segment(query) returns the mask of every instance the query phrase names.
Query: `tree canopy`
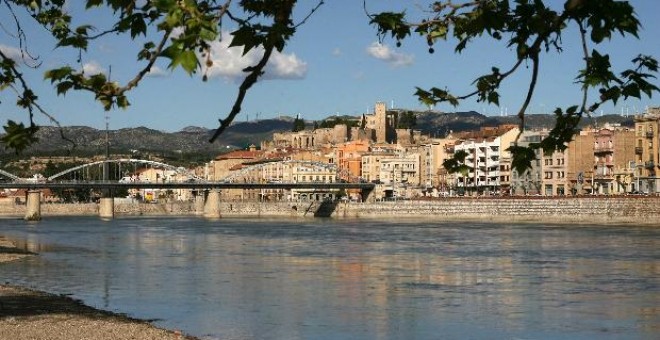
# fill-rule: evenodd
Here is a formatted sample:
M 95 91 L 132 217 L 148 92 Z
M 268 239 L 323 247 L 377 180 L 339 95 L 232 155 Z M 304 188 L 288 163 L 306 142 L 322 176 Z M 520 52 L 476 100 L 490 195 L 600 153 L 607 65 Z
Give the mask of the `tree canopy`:
M 459 54 L 477 39 L 505 40 L 516 60 L 507 70 L 493 67 L 472 82 L 474 91 L 463 94 L 454 94 L 443 84 L 427 89 L 417 88 L 415 94 L 421 102 L 430 105 L 445 102 L 455 105 L 468 98 L 476 98 L 480 102 L 500 104 L 500 86 L 513 74 L 532 67 L 525 99 L 518 112 L 522 132 L 524 126 L 525 114 L 532 99 L 545 55 L 563 52 L 563 35 L 575 31 L 581 42 L 584 66 L 574 77 L 583 89 L 572 106 L 553 110 L 558 122 L 547 138 L 535 145 L 512 147 L 513 167 L 522 170 L 530 165 L 530 150 L 541 148 L 547 152 L 564 149 L 573 136 L 582 117 L 589 115 L 604 103 L 634 97 L 651 96 L 660 89 L 653 83 L 659 66 L 654 56 L 640 55 L 631 60 L 630 69 L 613 70 L 608 53 L 595 48 L 615 34 L 636 38 L 641 25 L 630 2 L 614 0 L 566 0 L 560 9 L 553 8 L 542 0 L 513 0 L 429 1 L 426 19 L 409 20 L 404 12 L 369 13 L 367 0 L 363 0 L 367 21 L 375 27 L 374 33 L 381 39 L 394 39 L 399 47 L 407 39 L 417 36 L 429 44 L 429 53 L 433 53 L 441 42 L 455 41 L 454 51 Z M 24 47 L 28 39 L 23 28 L 27 25 L 39 25 L 51 34 L 56 48 L 76 50 L 79 57 L 85 54 L 90 43 L 114 35 L 141 45 L 136 57 L 141 69 L 125 83 L 120 83 L 103 74 L 88 74 L 75 67 L 76 60 L 44 70 L 44 79 L 52 83 L 57 94 L 79 91 L 89 92 L 106 110 L 128 107 L 129 92 L 136 87 L 159 59 L 168 60 L 170 69 L 180 68 L 189 74 L 205 71 L 213 62 L 210 57 L 210 42 L 221 39 L 221 29 L 232 26 L 230 46 L 242 47 L 244 54 L 255 48 L 263 49 L 262 57 L 254 64 L 244 69 L 245 76 L 238 86 L 235 101 L 224 117 L 219 118 L 219 124 L 210 141 L 214 141 L 238 115 L 249 90 L 258 80 L 273 52 L 283 50 L 291 38 L 324 4 L 324 0 L 318 0 L 303 19 L 295 23 L 292 14 L 297 0 L 128 0 L 85 0 L 85 9 L 106 8 L 113 14 L 111 27 L 95 27 L 93 22 L 83 22 L 68 12 L 65 0 L 0 0 L 0 4 L 13 18 L 14 36 L 24 57 L 31 57 Z M 23 67 L 43 67 L 39 64 L 20 63 L 0 49 L 0 90 L 14 91 L 17 105 L 28 113 L 25 122 L 7 121 L 1 142 L 8 148 L 20 151 L 34 142 L 38 127 L 34 122 L 34 114 L 42 114 L 58 125 L 57 117 L 40 104 L 38 95 L 22 74 Z M 18 11 L 28 11 L 31 21 L 21 20 Z M 596 93 L 595 98 L 589 99 L 591 93 Z
M 546 152 L 564 150 L 572 138 L 582 117 L 590 114 L 603 104 L 633 97 L 639 98 L 643 95 L 650 97 L 660 89 L 653 83 L 658 69 L 658 61 L 651 56 L 639 55 L 631 61 L 631 68 L 616 73 L 612 68 L 608 54 L 593 48 L 616 34 L 637 37 L 641 25 L 636 16 L 632 5 L 626 1 L 604 0 L 595 1 L 581 0 L 566 0 L 561 11 L 554 10 L 543 1 L 476 0 L 457 3 L 450 1 L 441 1 L 431 4 L 430 17 L 419 22 L 406 21 L 406 12 L 387 12 L 371 15 L 371 22 L 376 25 L 381 37 L 390 36 L 397 41 L 397 45 L 414 33 L 426 39 L 429 46 L 429 53 L 433 53 L 435 44 L 450 37 L 456 40 L 455 52 L 459 53 L 468 47 L 473 40 L 481 38 L 499 40 L 506 39 L 507 45 L 515 51 L 516 61 L 507 71 L 495 67 L 473 81 L 474 91 L 466 94 L 454 94 L 442 87 L 427 89 L 417 88 L 416 95 L 420 101 L 432 105 L 442 102 L 447 102 L 455 106 L 461 101 L 473 97 L 482 102 L 499 104 L 500 96 L 498 91 L 502 83 L 513 74 L 520 71 L 522 65 L 531 65 L 532 70 L 525 100 L 518 113 L 521 134 L 524 129 L 525 114 L 533 96 L 544 55 L 552 53 L 561 53 L 563 49 L 562 37 L 571 25 L 577 26 L 583 52 L 584 68 L 578 71 L 575 80 L 581 85 L 582 93 L 573 106 L 555 109 L 556 124 L 548 136 L 539 143 L 512 147 L 512 166 L 520 173 L 529 168 L 534 157 L 534 149 L 542 148 Z M 590 91 L 598 91 L 596 100 L 589 101 Z

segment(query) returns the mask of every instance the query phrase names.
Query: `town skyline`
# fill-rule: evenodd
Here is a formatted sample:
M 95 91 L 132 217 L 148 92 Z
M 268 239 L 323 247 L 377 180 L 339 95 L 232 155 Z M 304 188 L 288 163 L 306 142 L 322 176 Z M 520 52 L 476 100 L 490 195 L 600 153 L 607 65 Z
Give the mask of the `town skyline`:
M 238 121 L 300 115 L 305 120 L 316 120 L 329 115 L 358 115 L 372 111 L 374 101 L 383 101 L 397 108 L 416 110 L 426 109 L 413 95 L 415 87 L 448 86 L 457 93 L 465 92 L 472 80 L 493 66 L 508 67 L 512 61 L 511 51 L 502 45 L 481 42 L 459 55 L 453 53 L 454 42 L 440 42 L 431 55 L 425 42 L 414 38 L 406 41 L 398 49 L 390 38 L 378 43 L 375 27 L 370 27 L 361 2 L 337 1 L 325 4 L 304 25 L 284 51 L 273 59 L 264 79 L 249 93 Z M 241 74 L 240 69 L 256 58 L 250 54 L 239 60 L 241 52 L 227 47 L 229 29 L 223 33 L 224 41 L 213 47 L 216 67 L 209 69 L 209 82 L 201 82 L 202 71 L 190 77 L 180 70 L 169 72 L 164 64 L 157 64 L 144 84 L 128 97 L 133 105 L 126 110 L 115 110 L 107 113 L 111 129 L 144 126 L 165 131 L 177 131 L 188 126 L 217 128 L 217 119 L 229 111 Z M 560 55 L 547 55 L 543 60 L 537 91 L 527 113 L 551 113 L 556 106 L 565 108 L 580 101 L 579 86 L 572 83 L 580 66 L 579 43 L 568 34 L 564 37 L 566 50 Z M 44 104 L 64 126 L 82 125 L 104 128 L 106 121 L 106 112 L 88 93 L 70 93 L 65 97 L 57 95 L 50 83 L 43 81 L 43 69 L 26 70 L 26 76 Z M 630 60 L 638 54 L 660 55 L 660 46 L 650 43 L 660 31 L 660 24 L 652 17 L 660 8 L 656 1 L 631 1 L 643 26 L 638 39 L 615 36 L 598 50 L 610 54 L 616 72 L 627 68 Z M 80 64 L 89 72 L 104 72 L 121 81 L 135 68 L 135 52 L 118 39 L 109 39 L 103 43 L 93 44 Z M 504 85 L 500 107 L 468 101 L 455 108 L 443 105 L 434 108 L 439 111 L 473 111 L 488 115 L 515 114 L 523 99 L 529 74 L 523 72 Z M 70 58 L 71 51 L 53 50 L 52 43 L 44 33 L 27 27 L 28 48 L 46 66 L 52 66 Z M 617 106 L 607 105 L 602 108 L 605 114 L 642 112 L 646 106 L 655 106 L 652 99 L 618 101 Z M 397 2 L 367 2 L 370 11 L 409 9 L 413 15 L 422 15 L 422 10 L 411 1 Z M 19 121 L 26 119 L 25 113 L 10 104 L 14 102 L 7 93 L 0 93 L 2 116 Z M 0 49 L 17 56 L 17 44 L 4 33 L 0 38 Z M 298 18 L 307 13 L 311 4 L 301 4 L 297 9 Z M 42 116 L 36 116 L 36 122 L 43 125 L 49 122 Z M 81 11 L 71 3 L 71 12 Z M 338 17 L 342 18 L 342 25 L 335 24 Z M 105 22 L 101 20 L 96 24 L 102 27 Z

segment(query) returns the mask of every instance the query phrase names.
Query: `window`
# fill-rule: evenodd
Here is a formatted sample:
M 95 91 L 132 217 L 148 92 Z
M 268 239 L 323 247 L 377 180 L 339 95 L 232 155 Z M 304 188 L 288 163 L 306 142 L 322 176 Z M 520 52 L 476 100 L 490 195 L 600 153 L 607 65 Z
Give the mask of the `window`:
M 552 176 L 552 172 L 548 171 L 544 173 L 545 177 L 543 178 L 547 179 L 551 179 L 553 178 Z

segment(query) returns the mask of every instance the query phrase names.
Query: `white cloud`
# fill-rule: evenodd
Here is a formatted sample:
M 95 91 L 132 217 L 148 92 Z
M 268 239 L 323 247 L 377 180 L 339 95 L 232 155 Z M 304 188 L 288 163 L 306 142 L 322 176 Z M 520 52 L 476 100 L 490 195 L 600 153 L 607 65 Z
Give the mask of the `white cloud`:
M 153 66 L 152 66 L 150 70 L 146 75 L 148 77 L 163 77 L 168 75 L 169 73 L 161 68 L 155 65 Z
M 377 59 L 387 62 L 390 66 L 395 67 L 400 67 L 412 65 L 414 59 L 413 55 L 401 53 L 393 50 L 388 46 L 378 42 L 374 42 L 366 48 L 367 53 L 371 56 Z
M 273 54 L 266 67 L 266 70 L 264 76 L 267 78 L 275 79 L 279 78 L 284 79 L 302 79 L 306 76 L 307 70 L 307 63 L 298 58 L 295 54 L 283 54 L 278 52 Z
M 0 45 L 0 51 L 9 58 L 17 62 L 22 60 L 22 56 L 21 51 L 17 48 L 1 44 Z
M 332 50 L 332 55 L 337 57 L 342 55 L 342 52 L 340 48 L 337 47 Z
M 104 73 L 105 75 L 106 71 L 98 62 L 94 61 L 90 61 L 90 62 L 83 64 L 82 70 L 85 75 L 88 76 Z
M 263 53 L 263 48 L 252 48 L 244 57 L 242 47 L 229 47 L 232 37 L 228 32 L 222 32 L 222 41 L 211 43 L 211 57 L 212 65 L 208 70 L 203 59 L 202 74 L 207 74 L 209 78 L 222 78 L 233 81 L 241 81 L 246 74 L 243 70 L 247 67 L 257 64 Z M 305 77 L 307 72 L 307 63 L 303 61 L 294 54 L 281 53 L 274 51 L 265 69 L 263 77 L 266 79 L 301 79 Z

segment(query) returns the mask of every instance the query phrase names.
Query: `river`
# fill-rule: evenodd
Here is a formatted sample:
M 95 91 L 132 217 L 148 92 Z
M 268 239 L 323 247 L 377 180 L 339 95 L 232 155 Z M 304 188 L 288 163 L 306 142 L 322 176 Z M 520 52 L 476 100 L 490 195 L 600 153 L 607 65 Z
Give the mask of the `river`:
M 344 219 L 223 219 L 212 221 L 194 217 L 168 218 L 120 218 L 105 222 L 93 217 L 50 217 L 34 224 L 8 219 L 0 220 L 0 232 L 26 249 L 38 252 L 40 256 L 0 265 L 1 281 L 59 294 L 69 294 L 91 306 L 149 320 L 162 327 L 178 330 L 206 339 L 554 339 L 559 338 L 584 339 L 654 339 L 660 334 L 660 226 L 610 225 L 570 225 L 506 223 Z

